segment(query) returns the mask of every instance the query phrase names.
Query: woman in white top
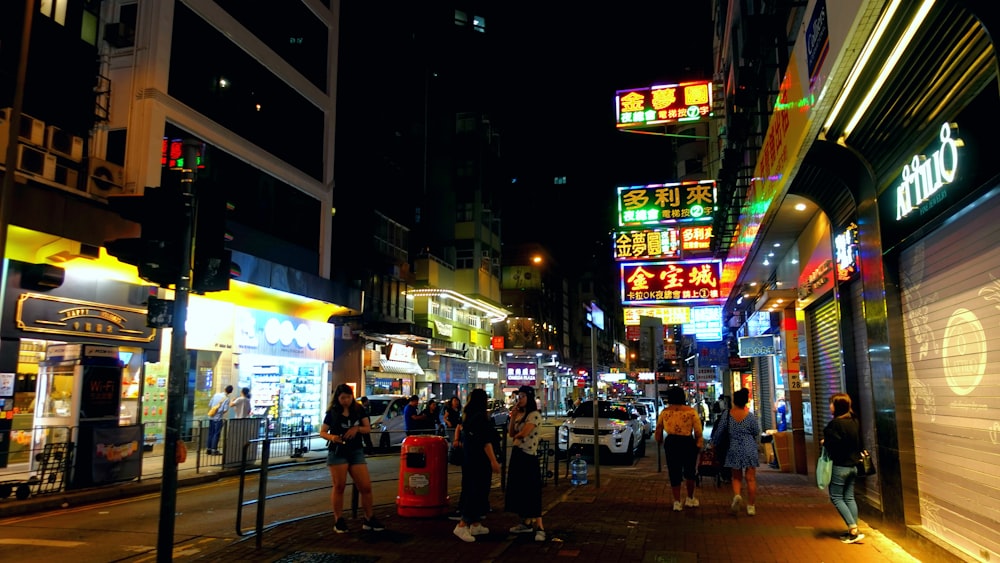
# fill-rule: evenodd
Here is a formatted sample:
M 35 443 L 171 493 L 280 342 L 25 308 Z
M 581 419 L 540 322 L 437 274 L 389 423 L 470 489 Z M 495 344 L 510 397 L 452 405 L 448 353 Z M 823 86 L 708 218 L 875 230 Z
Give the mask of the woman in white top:
M 234 418 L 249 418 L 251 409 L 250 398 L 250 389 L 245 387 L 241 389 L 241 395 L 230 402 L 230 406 L 233 410 L 234 414 Z
M 516 394 L 516 403 L 511 412 L 508 433 L 512 441 L 505 501 L 505 511 L 517 513 L 522 522 L 510 529 L 510 533 L 535 533 L 535 541 L 545 541 L 546 535 L 542 521 L 541 490 L 542 484 L 537 455 L 542 417 L 538 410 L 533 387 L 525 385 L 520 387 Z

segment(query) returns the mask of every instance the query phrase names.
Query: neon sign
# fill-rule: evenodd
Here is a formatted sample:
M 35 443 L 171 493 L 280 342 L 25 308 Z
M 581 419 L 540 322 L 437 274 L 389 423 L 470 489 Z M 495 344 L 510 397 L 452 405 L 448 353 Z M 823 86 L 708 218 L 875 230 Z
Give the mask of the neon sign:
M 640 326 L 640 316 L 652 317 L 661 319 L 664 326 L 683 324 L 689 323 L 691 318 L 691 307 L 625 307 L 623 310 L 625 326 Z
M 697 81 L 677 84 L 657 85 L 651 87 L 616 91 L 617 128 L 633 128 L 659 124 L 696 121 L 713 116 L 712 107 L 712 81 Z
M 710 221 L 715 208 L 716 198 L 716 183 L 713 179 L 678 183 L 652 184 L 641 186 L 618 187 L 619 226 L 637 226 L 654 224 L 701 221 Z
M 858 250 L 857 235 L 858 229 L 856 224 L 851 223 L 844 231 L 834 237 L 834 250 L 837 272 L 837 279 L 840 281 L 848 281 L 853 273 L 857 272 L 857 262 Z
M 686 251 L 710 250 L 712 237 L 712 225 L 707 226 L 689 227 L 681 228 L 681 250 Z
M 958 149 L 964 145 L 961 139 L 951 137 L 954 129 L 957 134 L 957 125 L 946 123 L 941 126 L 939 137 L 942 146 L 928 157 L 924 155 L 914 155 L 910 163 L 904 166 L 901 175 L 902 181 L 896 188 L 896 219 L 900 220 L 921 207 L 928 208 L 944 199 L 945 193 L 939 192 L 942 187 L 954 181 L 958 168 Z
M 622 304 L 655 304 L 671 302 L 700 301 L 720 298 L 721 294 L 719 281 L 721 266 L 720 262 L 715 260 L 691 260 L 674 262 L 637 262 L 620 264 Z
M 634 231 L 628 231 L 616 233 L 613 243 L 615 260 L 621 260 L 649 258 L 680 258 L 681 243 L 678 229 L 672 228 L 664 228 L 662 229 L 646 229 Z

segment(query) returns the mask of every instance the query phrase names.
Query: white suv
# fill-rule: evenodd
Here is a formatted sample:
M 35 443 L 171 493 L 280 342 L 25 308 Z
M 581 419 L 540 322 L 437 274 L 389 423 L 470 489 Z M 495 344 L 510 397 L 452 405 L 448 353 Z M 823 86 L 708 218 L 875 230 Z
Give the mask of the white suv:
M 373 445 L 381 449 L 387 449 L 393 446 L 399 446 L 406 436 L 404 423 L 403 410 L 408 402 L 408 396 L 388 394 L 390 395 L 368 395 L 369 400 L 371 435 Z
M 617 403 L 601 400 L 598 404 L 598 442 L 603 460 L 610 456 L 630 465 L 636 457 L 645 456 L 645 437 L 639 417 L 632 405 L 627 403 Z M 565 421 L 561 426 L 558 434 L 559 450 L 572 456 L 578 453 L 586 456 L 593 452 L 594 434 L 593 401 L 583 401 L 575 411 L 573 417 Z

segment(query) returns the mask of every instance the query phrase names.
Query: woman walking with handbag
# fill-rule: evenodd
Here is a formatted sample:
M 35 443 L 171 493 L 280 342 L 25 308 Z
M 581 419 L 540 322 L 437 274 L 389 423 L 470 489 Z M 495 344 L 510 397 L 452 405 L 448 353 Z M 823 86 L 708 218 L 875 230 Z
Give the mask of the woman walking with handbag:
M 734 495 L 730 506 L 734 514 L 738 512 L 743 501 L 742 492 L 742 481 L 746 481 L 747 502 L 746 509 L 748 515 L 752 516 L 756 514 L 755 504 L 757 488 L 756 477 L 756 469 L 759 465 L 758 443 L 760 435 L 760 425 L 754 413 L 747 408 L 749 400 L 749 389 L 743 388 L 733 394 L 733 407 L 721 417 L 717 434 L 713 431 L 712 442 L 715 449 L 727 435 L 729 446 L 722 466 L 732 469 L 732 489 Z
M 844 392 L 832 396 L 830 400 L 830 409 L 834 418 L 824 428 L 822 444 L 833 463 L 830 481 L 828 487 L 831 501 L 840 514 L 848 528 L 848 532 L 840 538 L 843 543 L 856 543 L 865 537 L 860 531 L 858 525 L 858 509 L 854 494 L 854 487 L 858 474 L 856 465 L 861 452 L 860 425 L 852 409 L 852 402 L 850 396 Z

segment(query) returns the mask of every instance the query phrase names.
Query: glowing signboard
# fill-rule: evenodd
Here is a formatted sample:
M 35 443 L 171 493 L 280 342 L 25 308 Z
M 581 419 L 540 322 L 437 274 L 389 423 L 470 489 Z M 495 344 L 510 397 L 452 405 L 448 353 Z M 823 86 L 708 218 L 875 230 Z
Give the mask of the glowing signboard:
M 691 307 L 691 322 L 682 325 L 682 334 L 686 335 L 695 336 L 698 342 L 718 342 L 722 340 L 722 332 L 723 326 L 721 306 Z
M 614 234 L 613 244 L 615 260 L 630 260 L 648 258 L 680 258 L 681 243 L 679 230 L 675 228 L 660 228 L 618 232 Z
M 681 251 L 695 251 L 710 250 L 712 237 L 712 225 L 704 225 L 706 226 L 688 227 L 684 227 L 680 229 L 681 237 Z
M 837 270 L 837 279 L 840 281 L 848 281 L 857 270 L 858 252 L 858 242 L 857 240 L 858 230 L 857 224 L 851 223 L 845 230 L 834 237 L 834 251 Z
M 640 326 L 640 316 L 659 318 L 665 326 L 672 325 L 678 325 L 690 322 L 690 314 L 691 308 L 687 307 L 623 307 L 625 326 Z
M 620 264 L 622 304 L 653 304 L 717 299 L 722 297 L 719 287 L 719 279 L 721 268 L 720 262 L 715 260 L 690 260 L 673 262 L 636 262 Z
M 170 168 L 172 170 L 181 170 L 185 168 L 182 139 L 173 139 L 163 138 L 161 146 L 161 166 Z M 205 165 L 203 161 L 203 156 L 205 152 L 205 144 L 201 143 L 196 155 L 196 160 L 197 168 L 204 169 Z
M 677 84 L 656 85 L 649 87 L 616 91 L 616 122 L 618 128 L 634 128 L 672 123 L 697 121 L 713 116 L 712 107 L 712 81 L 697 81 Z
M 627 227 L 667 223 L 711 221 L 716 203 L 716 182 L 712 180 L 618 187 L 619 226 Z
M 910 164 L 904 165 L 901 175 L 902 182 L 896 187 L 897 221 L 905 217 L 915 210 L 929 208 L 943 200 L 946 194 L 940 191 L 943 186 L 954 181 L 958 168 L 958 149 L 964 145 L 961 139 L 952 137 L 953 133 L 957 133 L 957 126 L 945 122 L 941 127 L 939 135 L 941 146 L 939 150 L 935 151 L 928 157 L 921 155 L 914 155 Z

